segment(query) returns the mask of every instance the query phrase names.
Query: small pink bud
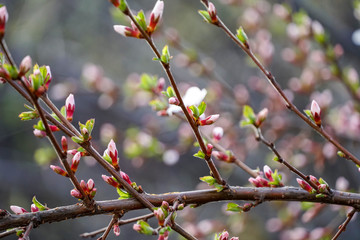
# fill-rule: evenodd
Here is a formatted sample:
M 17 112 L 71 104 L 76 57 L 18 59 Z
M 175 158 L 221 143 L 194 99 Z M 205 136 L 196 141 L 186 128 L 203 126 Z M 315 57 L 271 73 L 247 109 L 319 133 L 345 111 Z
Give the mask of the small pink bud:
M 116 236 L 119 236 L 120 234 L 120 228 L 118 224 L 115 224 L 113 227 L 113 231 Z
M 68 147 L 67 138 L 64 136 L 62 136 L 61 141 L 61 145 L 64 152 L 67 152 L 68 151 Z
M 57 126 L 53 125 L 49 125 L 50 130 L 53 132 L 59 131 L 60 130 Z
M 212 151 L 212 155 L 218 159 L 218 160 L 226 162 L 230 162 L 230 157 L 225 153 L 217 151 Z
M 83 180 L 81 180 L 80 183 L 80 187 L 86 192 L 88 192 L 88 190 L 86 182 Z
M 94 188 L 95 184 L 93 180 L 94 179 L 89 179 L 87 183 L 87 187 L 89 191 L 92 191 Z
M 147 28 L 147 31 L 150 33 L 152 33 L 155 29 L 157 25 L 161 19 L 163 12 L 164 6 L 164 2 L 160 0 L 158 0 L 155 5 L 151 13 L 150 18 L 150 22 Z
M 202 126 L 206 125 L 210 125 L 217 121 L 219 117 L 219 114 L 213 114 L 215 115 L 211 115 L 202 120 L 200 120 L 200 125 Z
M 257 187 L 261 187 L 261 186 L 260 182 L 255 178 L 251 177 L 247 180 L 254 186 Z
M 51 70 L 49 66 L 46 66 L 47 73 L 45 79 L 45 88 L 48 89 L 50 82 L 51 84 L 52 79 L 52 75 Z
M 67 98 L 65 103 L 66 113 L 67 120 L 71 122 L 73 118 L 73 116 L 75 109 L 75 103 L 73 94 L 70 94 Z
M 50 168 L 56 173 L 62 176 L 69 177 L 68 173 L 61 168 L 61 167 L 53 165 L 50 165 Z
M 264 174 L 266 177 L 267 178 L 271 181 L 273 181 L 272 173 L 273 175 L 273 173 L 271 169 L 268 165 L 265 165 L 263 169 L 264 173 Z
M 311 182 L 315 184 L 317 186 L 321 185 L 320 184 L 320 183 L 316 177 L 312 175 L 309 176 Z
M 77 170 L 78 166 L 80 162 L 81 154 L 80 152 L 77 152 L 74 156 L 72 160 L 72 162 L 71 169 L 74 174 Z
M 71 155 L 74 155 L 78 152 L 77 149 L 70 149 L 72 150 L 68 150 L 67 153 Z
M 131 185 L 132 183 L 129 177 L 125 172 L 121 171 L 120 172 L 121 177 Z
M 169 207 L 169 203 L 165 201 L 163 201 L 161 205 L 161 207 L 165 208 L 163 209 L 168 209 Z
M 159 94 L 160 93 L 163 91 L 165 84 L 165 79 L 162 77 L 158 79 L 157 85 L 155 89 L 155 92 Z
M 261 186 L 262 187 L 269 187 L 270 185 L 269 186 L 269 181 L 261 177 L 262 176 L 257 176 L 256 179 L 259 183 Z
M 158 208 L 157 210 L 154 210 L 154 214 L 155 216 L 158 220 L 158 222 L 160 226 L 164 226 L 165 216 L 164 212 L 163 212 L 162 208 Z
M 225 232 L 222 232 L 218 239 L 221 240 L 228 240 L 229 236 L 229 233 L 227 231 L 223 231 Z
M 266 120 L 268 114 L 268 110 L 269 109 L 265 108 L 263 109 L 258 113 L 256 118 L 255 125 L 256 127 L 260 127 L 262 123 Z
M 313 191 L 312 187 L 307 183 L 303 180 L 299 178 L 296 179 L 300 187 L 310 193 L 314 192 Z
M 175 97 L 170 97 L 168 100 L 169 104 L 176 105 L 178 106 L 180 104 L 179 100 Z
M 113 167 L 117 170 L 120 170 L 120 168 L 118 164 L 119 159 L 118 158 L 118 153 L 115 142 L 111 139 L 108 145 L 106 152 L 111 159 Z
M 35 204 L 31 204 L 31 212 L 38 212 L 39 210 L 39 209 Z
M 8 20 L 9 15 L 8 14 L 6 6 L 2 6 L 0 9 L 0 38 L 4 38 L 3 37 L 5 33 L 5 27 L 6 23 Z
M 133 230 L 134 230 L 138 232 L 139 232 L 143 229 L 142 228 L 140 224 L 134 224 L 133 226 Z
M 11 204 L 10 208 L 14 213 L 19 215 L 20 214 L 27 213 L 27 211 L 23 208 L 18 206 L 12 205 Z
M 209 2 L 208 7 L 208 12 L 210 17 L 212 21 L 212 23 L 217 23 L 218 21 L 217 16 L 217 12 L 215 7 L 213 3 Z
M 126 37 L 129 37 L 142 38 L 141 32 L 133 25 L 133 28 L 127 26 L 119 25 L 114 25 L 114 30 L 118 33 Z
M 206 153 L 207 155 L 211 155 L 213 149 L 213 145 L 209 143 L 207 144 Z
M 120 184 L 111 177 L 104 175 L 102 175 L 103 180 L 110 185 L 116 188 L 120 187 Z
M 315 100 L 313 100 L 311 106 L 311 113 L 313 117 L 315 123 L 320 127 L 321 125 L 321 110 L 318 104 Z
M 37 137 L 41 138 L 46 137 L 46 133 L 47 132 L 43 131 L 37 129 L 34 129 L 33 134 Z
M 215 127 L 212 132 L 212 133 L 214 140 L 218 141 L 221 140 L 222 136 L 223 138 L 224 131 L 222 127 Z
M 31 69 L 32 65 L 32 60 L 30 56 L 26 56 L 21 62 L 19 68 L 19 75 L 20 77 L 23 76 Z
M 71 195 L 72 196 L 78 199 L 82 199 L 83 197 L 81 193 L 76 189 L 72 189 L 70 193 Z

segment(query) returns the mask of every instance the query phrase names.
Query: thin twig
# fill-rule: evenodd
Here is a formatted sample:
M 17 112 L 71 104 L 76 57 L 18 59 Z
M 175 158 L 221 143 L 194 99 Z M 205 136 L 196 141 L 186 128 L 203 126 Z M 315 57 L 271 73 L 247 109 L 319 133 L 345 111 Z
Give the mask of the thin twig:
M 115 224 L 117 223 L 119 216 L 116 214 L 114 214 L 114 215 L 108 226 L 106 228 L 102 236 L 97 239 L 98 240 L 105 240 L 107 237 L 109 233 L 114 225 Z
M 349 151 L 337 141 L 328 133 L 320 126 L 318 126 L 313 122 L 298 109 L 287 97 L 279 84 L 275 79 L 271 72 L 266 69 L 253 53 L 250 48 L 248 48 L 233 34 L 221 20 L 218 16 L 218 22 L 213 25 L 220 27 L 253 61 L 265 76 L 276 91 L 281 97 L 284 101 L 287 108 L 293 112 L 318 133 L 329 142 L 335 146 L 339 150 L 345 154 L 345 158 L 354 162 L 355 164 L 360 165 L 360 160 Z
M 29 236 L 31 231 L 33 228 L 33 222 L 30 222 L 28 226 L 27 225 L 26 230 L 22 237 L 22 239 L 26 240 L 30 240 Z
M 174 222 L 171 227 L 173 230 L 184 237 L 189 240 L 197 240 L 197 238 L 196 238 L 188 232 L 185 230 L 179 225 L 175 222 Z
M 15 234 L 16 234 L 18 230 L 23 229 L 21 228 L 12 228 L 14 229 L 7 230 L 3 232 L 0 233 L 0 238 L 3 238 L 10 235 Z
M 179 105 L 184 113 L 187 120 L 190 125 L 199 144 L 202 151 L 205 155 L 205 160 L 213 176 L 216 180 L 218 184 L 226 185 L 226 183 L 221 176 L 212 159 L 211 160 L 211 155 L 207 154 L 207 149 L 203 140 L 200 132 L 198 127 L 188 112 L 182 98 L 178 88 L 174 77 L 170 69 L 170 63 L 164 63 L 163 61 L 159 61 L 163 68 L 172 86 L 176 96 L 179 101 Z M 136 26 L 139 30 L 144 38 L 147 42 L 154 53 L 158 59 L 161 59 L 161 55 L 159 51 L 155 45 L 151 37 L 146 33 L 135 19 L 130 9 L 125 13 Z
M 338 231 L 334 236 L 332 239 L 332 240 L 336 240 L 340 235 L 341 233 L 345 231 L 348 224 L 350 222 L 354 215 L 357 211 L 357 209 L 353 208 L 355 209 L 353 209 L 347 214 L 347 218 L 344 222 L 344 223 L 339 226 L 339 230 Z

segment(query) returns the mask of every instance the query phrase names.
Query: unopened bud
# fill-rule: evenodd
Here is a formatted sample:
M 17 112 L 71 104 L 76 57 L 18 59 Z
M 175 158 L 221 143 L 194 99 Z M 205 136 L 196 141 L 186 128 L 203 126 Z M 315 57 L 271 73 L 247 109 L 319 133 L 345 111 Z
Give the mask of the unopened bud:
M 313 100 L 311 106 L 311 113 L 313 117 L 314 121 L 316 124 L 316 125 L 320 127 L 321 125 L 321 110 L 318 104 L 315 100 Z
M 212 132 L 212 133 L 214 140 L 218 141 L 222 139 L 221 138 L 223 137 L 224 132 L 223 128 L 219 127 L 215 127 Z
M 313 188 L 307 183 L 303 180 L 299 178 L 296 179 L 300 187 L 310 193 L 311 193 L 313 192 Z
M 177 105 L 177 107 L 180 103 L 179 100 L 175 97 L 170 97 L 168 101 L 170 103 L 168 104 Z
M 110 185 L 116 188 L 120 187 L 121 185 L 111 177 L 104 175 L 102 175 L 103 180 Z
M 67 138 L 64 136 L 62 136 L 61 141 L 61 145 L 64 152 L 67 152 L 68 151 L 68 147 Z
M 38 212 L 39 210 L 39 209 L 35 204 L 31 204 L 31 212 Z
M 114 224 L 113 229 L 114 234 L 117 236 L 121 235 L 120 234 L 120 228 L 118 224 Z
M 61 168 L 61 167 L 53 165 L 50 165 L 50 168 L 56 173 L 60 175 L 65 177 L 69 177 L 68 173 Z
M 72 189 L 70 192 L 71 196 L 72 196 L 78 199 L 82 199 L 83 197 L 81 193 L 76 189 Z
M 25 56 L 27 57 L 24 57 L 20 64 L 19 69 L 19 77 L 23 76 L 31 69 L 32 65 L 32 60 L 30 56 Z
M 70 94 L 67 98 L 65 104 L 66 112 L 66 116 L 67 120 L 71 122 L 73 118 L 73 116 L 75 109 L 75 103 L 73 94 Z
M 27 213 L 27 211 L 23 208 L 15 205 L 11 205 L 10 208 L 15 214 L 20 214 Z
M 271 181 L 273 181 L 272 173 L 273 175 L 273 173 L 271 169 L 268 165 L 265 165 L 263 169 L 265 177 L 269 179 Z
M 263 109 L 258 113 L 256 118 L 255 125 L 256 127 L 260 127 L 262 123 L 266 120 L 268 114 L 268 110 L 269 109 L 265 108 Z
M 210 125 L 217 121 L 219 117 L 219 114 L 213 114 L 215 115 L 211 115 L 202 120 L 199 121 L 199 122 L 201 126 Z

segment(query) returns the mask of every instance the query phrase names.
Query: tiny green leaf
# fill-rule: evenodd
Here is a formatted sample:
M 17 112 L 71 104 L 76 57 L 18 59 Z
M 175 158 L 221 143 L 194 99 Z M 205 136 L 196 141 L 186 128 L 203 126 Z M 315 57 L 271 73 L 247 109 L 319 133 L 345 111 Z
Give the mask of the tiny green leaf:
M 137 22 L 144 31 L 148 30 L 147 29 L 147 26 L 144 12 L 142 11 L 144 10 L 141 10 L 139 11 L 137 16 L 135 16 L 135 18 Z
M 34 196 L 32 200 L 32 201 L 39 210 L 39 211 L 43 211 L 48 209 L 48 208 L 39 202 L 36 198 L 36 196 Z
M 131 194 L 130 194 L 124 190 L 123 190 L 119 188 L 117 188 L 117 192 L 119 195 L 120 196 L 119 199 L 128 199 L 132 197 Z
M 248 38 L 243 28 L 241 26 L 237 31 L 236 37 L 237 35 L 237 37 L 240 41 L 241 42 L 246 46 L 248 47 L 249 46 L 248 43 Z
M 245 105 L 243 109 L 243 114 L 244 118 L 248 120 L 251 124 L 254 124 L 256 120 L 256 116 L 253 110 L 250 106 L 246 105 Z
M 229 203 L 228 202 L 226 211 L 238 212 L 242 212 L 242 208 L 237 204 L 233 203 Z
M 168 64 L 170 61 L 171 57 L 169 52 L 168 45 L 165 45 L 163 49 L 162 48 L 162 53 L 161 60 L 163 63 Z
M 201 102 L 199 106 L 198 105 L 199 112 L 199 116 L 200 116 L 205 112 L 206 108 L 206 103 L 205 102 Z
M 195 154 L 193 156 L 201 159 L 205 159 L 205 154 L 200 150 Z
M 74 136 L 70 138 L 76 143 L 80 144 L 84 142 L 84 141 L 83 137 L 80 137 Z
M 200 111 L 199 111 L 198 107 L 197 107 L 194 105 L 193 105 L 188 108 L 190 108 L 192 112 L 194 117 L 197 119 L 198 119 L 200 115 L 199 116 Z
M 211 17 L 210 16 L 208 12 L 209 11 L 203 10 L 199 10 L 198 12 L 203 18 L 206 22 L 211 23 L 212 23 Z

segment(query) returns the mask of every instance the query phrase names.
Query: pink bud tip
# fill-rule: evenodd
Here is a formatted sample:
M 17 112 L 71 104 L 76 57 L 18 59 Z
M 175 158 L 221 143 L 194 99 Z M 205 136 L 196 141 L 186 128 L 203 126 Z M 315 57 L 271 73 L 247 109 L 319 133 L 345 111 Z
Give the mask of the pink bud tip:
M 92 180 L 94 179 L 89 179 L 87 183 L 87 187 L 89 191 L 93 190 L 95 185 L 94 181 Z
M 313 190 L 311 186 L 303 180 L 299 178 L 296 179 L 300 187 L 310 193 L 312 193 L 312 189 Z
M 62 148 L 64 152 L 67 152 L 68 148 L 67 139 L 65 136 L 62 136 L 61 141 Z
M 219 127 L 215 127 L 212 132 L 213 136 L 213 138 L 217 141 L 219 141 L 223 136 L 224 132 L 223 128 Z
M 219 117 L 219 114 L 213 114 L 215 115 L 211 115 L 202 120 L 200 120 L 200 125 L 204 126 L 205 125 L 210 125 L 217 121 Z
M 179 100 L 175 97 L 170 97 L 168 101 L 170 105 L 171 104 L 174 105 L 179 105 L 180 104 Z
M 24 75 L 31 69 L 32 65 L 32 60 L 30 56 L 26 56 L 21 62 L 20 64 L 19 71 L 19 75 L 22 76 Z
M 121 235 L 120 234 L 120 228 L 118 224 L 115 224 L 113 227 L 114 234 L 117 236 Z
M 132 183 L 129 177 L 125 172 L 121 171 L 120 172 L 121 177 L 131 185 Z
M 228 240 L 229 236 L 229 233 L 227 231 L 223 231 L 225 232 L 222 232 L 218 239 L 221 240 Z
M 315 123 L 319 126 L 321 125 L 321 110 L 318 104 L 315 100 L 313 100 L 311 106 L 311 113 L 314 119 Z
M 164 6 L 164 2 L 160 0 L 158 0 L 155 5 L 151 13 L 150 18 L 150 22 L 147 29 L 149 33 L 152 33 L 155 29 L 157 25 L 161 19 L 163 12 Z
M 83 197 L 81 193 L 76 189 L 72 189 L 70 192 L 71 196 L 72 196 L 78 199 L 82 199 Z
M 73 94 L 70 94 L 67 98 L 65 102 L 66 114 L 66 116 L 68 121 L 72 121 L 74 112 L 75 110 L 75 102 Z
M 267 178 L 271 181 L 273 181 L 272 173 L 273 175 L 273 173 L 271 169 L 268 165 L 265 165 L 263 170 L 264 172 L 264 174 L 266 177 Z
M 23 208 L 18 206 L 12 205 L 11 204 L 10 209 L 16 214 L 20 214 L 27 213 L 27 211 Z
M 208 7 L 208 12 L 211 18 L 212 22 L 212 23 L 216 23 L 218 21 L 217 16 L 217 12 L 215 7 L 213 3 L 209 2 Z
M 138 231 L 138 232 L 142 230 L 140 229 L 142 229 L 140 224 L 134 224 L 133 226 L 133 230 Z
M 39 210 L 39 209 L 35 204 L 31 204 L 31 212 L 38 212 Z
M 34 129 L 33 134 L 37 137 L 42 138 L 46 136 L 46 132 L 44 131 L 42 131 L 38 129 Z

